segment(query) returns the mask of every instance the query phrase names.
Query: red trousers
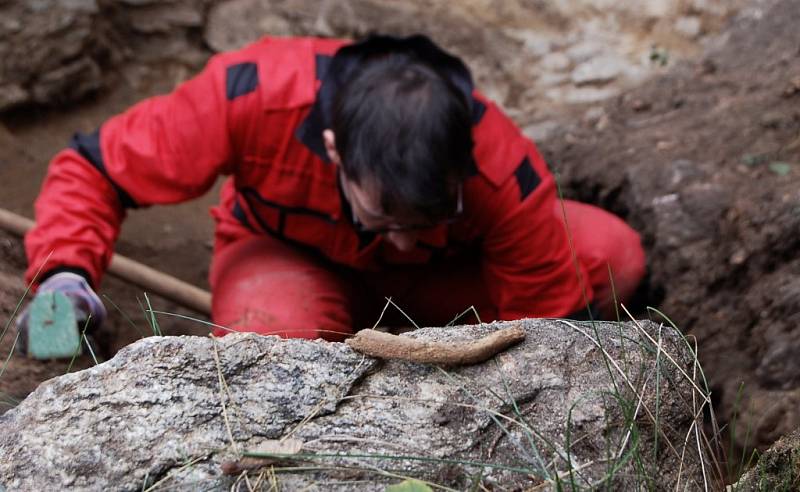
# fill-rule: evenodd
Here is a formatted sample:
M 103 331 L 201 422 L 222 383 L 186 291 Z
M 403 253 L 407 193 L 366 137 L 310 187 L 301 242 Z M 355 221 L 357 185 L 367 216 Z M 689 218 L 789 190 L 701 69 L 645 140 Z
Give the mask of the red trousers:
M 400 268 L 378 272 L 361 272 L 330 264 L 272 237 L 254 234 L 237 223 L 222 220 L 218 225 L 210 282 L 213 294 L 212 321 L 230 330 L 274 334 L 286 337 L 340 341 L 356 329 L 372 327 L 386 307 L 382 324 L 397 326 L 412 326 L 410 319 L 420 326 L 443 326 L 467 310 L 467 315 L 458 319 L 459 323 L 475 322 L 475 311 L 482 321 L 492 321 L 497 317 L 481 278 L 479 260 Z M 645 273 L 645 257 L 638 234 L 619 218 L 597 207 L 567 200 L 564 204 L 577 260 L 585 266 L 594 295 L 593 305 L 606 317 L 614 317 L 614 298 L 623 303 L 632 295 Z M 213 334 L 220 336 L 228 331 L 217 328 Z M 563 213 L 559 202 L 555 213 L 562 218 Z M 613 288 L 609 272 L 613 273 Z M 388 305 L 387 296 L 394 305 Z

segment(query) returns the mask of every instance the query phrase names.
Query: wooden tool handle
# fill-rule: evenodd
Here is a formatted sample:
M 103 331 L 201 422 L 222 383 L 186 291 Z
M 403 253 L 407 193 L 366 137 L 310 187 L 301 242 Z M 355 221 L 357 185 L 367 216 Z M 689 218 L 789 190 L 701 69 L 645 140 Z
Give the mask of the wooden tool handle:
M 107 272 L 116 277 L 133 284 L 147 291 L 208 316 L 211 312 L 211 293 L 137 262 L 121 255 L 114 253 Z M 7 210 L 0 208 L 0 228 L 21 237 L 25 235 L 34 225 L 33 221 Z

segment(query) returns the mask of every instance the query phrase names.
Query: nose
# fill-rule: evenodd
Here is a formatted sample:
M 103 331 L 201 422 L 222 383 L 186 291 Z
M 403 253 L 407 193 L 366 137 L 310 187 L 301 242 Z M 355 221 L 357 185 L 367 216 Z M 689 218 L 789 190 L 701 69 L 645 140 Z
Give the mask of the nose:
M 385 233 L 386 240 L 388 241 L 401 252 L 407 252 L 413 249 L 416 244 L 418 233 L 406 231 L 393 231 Z

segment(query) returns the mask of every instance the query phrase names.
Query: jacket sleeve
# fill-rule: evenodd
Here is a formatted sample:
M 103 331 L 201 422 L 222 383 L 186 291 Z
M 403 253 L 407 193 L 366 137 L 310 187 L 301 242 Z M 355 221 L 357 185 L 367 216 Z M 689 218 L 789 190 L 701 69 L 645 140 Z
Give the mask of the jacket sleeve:
M 35 203 L 36 225 L 26 236 L 25 243 L 28 257 L 27 282 L 39 281 L 50 272 L 66 269 L 81 273 L 96 287 L 109 263 L 126 209 L 151 205 L 181 202 L 201 195 L 211 187 L 219 174 L 226 172 L 230 161 L 231 147 L 228 129 L 228 98 L 230 94 L 229 69 L 229 64 L 221 55 L 213 58 L 199 75 L 181 85 L 173 93 L 144 100 L 127 111 L 108 120 L 93 135 L 75 135 L 70 147 L 56 155 L 51 162 L 40 193 Z
M 473 206 L 482 237 L 482 263 L 483 275 L 498 318 L 508 320 L 529 317 L 565 317 L 584 311 L 592 299 L 592 291 L 586 271 L 577 261 L 557 198 L 555 180 L 534 144 L 526 138 L 508 121 L 501 121 L 491 133 L 489 145 L 503 147 L 502 151 L 482 152 L 484 160 L 482 166 L 487 169 L 506 169 L 500 173 L 488 173 L 491 179 L 477 178 L 471 186 L 477 202 Z M 488 144 L 485 139 L 476 141 L 478 153 Z

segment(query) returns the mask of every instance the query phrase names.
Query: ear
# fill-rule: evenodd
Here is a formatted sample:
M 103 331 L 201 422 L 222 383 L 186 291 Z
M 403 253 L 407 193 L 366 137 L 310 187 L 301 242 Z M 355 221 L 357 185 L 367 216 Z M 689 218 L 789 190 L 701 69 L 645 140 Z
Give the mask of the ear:
M 326 129 L 322 131 L 323 135 L 323 139 L 326 152 L 329 159 L 337 166 L 341 166 L 341 160 L 335 145 L 335 136 L 334 132 L 330 129 Z

